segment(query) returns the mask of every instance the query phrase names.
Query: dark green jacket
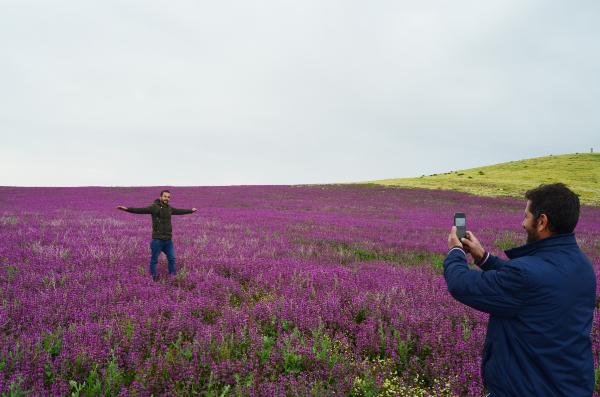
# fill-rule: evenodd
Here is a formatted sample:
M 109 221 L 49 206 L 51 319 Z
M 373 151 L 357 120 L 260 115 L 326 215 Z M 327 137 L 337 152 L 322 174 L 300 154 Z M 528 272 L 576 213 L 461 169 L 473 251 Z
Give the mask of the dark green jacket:
M 163 204 L 158 198 L 150 206 L 142 208 L 129 208 L 125 211 L 132 213 L 139 214 L 152 214 L 152 239 L 170 240 L 172 237 L 172 232 L 171 215 L 181 215 L 194 213 L 191 209 L 177 209 L 172 207 L 167 204 Z

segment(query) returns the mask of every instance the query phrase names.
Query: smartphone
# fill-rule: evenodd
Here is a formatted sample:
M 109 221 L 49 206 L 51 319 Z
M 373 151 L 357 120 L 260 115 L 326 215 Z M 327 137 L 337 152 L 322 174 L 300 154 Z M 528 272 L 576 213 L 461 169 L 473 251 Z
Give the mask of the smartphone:
M 466 218 L 465 213 L 459 212 L 454 214 L 454 226 L 456 226 L 457 230 L 457 235 L 459 239 L 466 238 Z

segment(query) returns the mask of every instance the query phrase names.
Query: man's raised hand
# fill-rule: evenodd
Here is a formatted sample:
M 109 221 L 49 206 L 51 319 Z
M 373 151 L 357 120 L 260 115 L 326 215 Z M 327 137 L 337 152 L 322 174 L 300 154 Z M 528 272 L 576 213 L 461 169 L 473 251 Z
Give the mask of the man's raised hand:
M 452 226 L 450 233 L 448 237 L 448 247 L 450 248 L 457 247 L 457 246 L 462 248 L 463 246 L 457 235 L 457 230 L 456 226 Z
M 485 254 L 485 250 L 475 235 L 470 231 L 466 231 L 466 238 L 462 238 L 461 241 L 466 252 L 470 253 L 474 260 L 478 261 L 482 259 Z
M 118 207 L 117 205 L 117 209 L 125 211 L 128 209 L 127 207 L 119 205 Z
M 192 208 L 192 212 L 196 212 L 197 210 L 197 208 Z

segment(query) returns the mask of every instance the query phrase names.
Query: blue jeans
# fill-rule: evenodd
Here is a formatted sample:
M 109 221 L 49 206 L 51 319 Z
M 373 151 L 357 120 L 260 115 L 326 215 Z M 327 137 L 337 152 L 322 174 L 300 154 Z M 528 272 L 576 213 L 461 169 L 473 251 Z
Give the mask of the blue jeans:
M 174 246 L 172 240 L 168 240 L 152 239 L 150 244 L 151 252 L 150 267 L 150 271 L 153 277 L 157 277 L 157 265 L 159 256 L 161 252 L 164 252 L 167 257 L 168 261 L 168 268 L 169 274 L 174 275 L 176 274 L 176 259 L 174 250 Z

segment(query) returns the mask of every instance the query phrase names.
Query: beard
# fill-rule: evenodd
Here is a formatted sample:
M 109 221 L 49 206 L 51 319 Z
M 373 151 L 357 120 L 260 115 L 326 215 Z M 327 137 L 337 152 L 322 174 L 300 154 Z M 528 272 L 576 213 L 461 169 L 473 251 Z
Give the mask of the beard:
M 537 232 L 535 228 L 531 228 L 533 229 L 526 229 L 527 237 L 527 244 L 532 243 L 536 241 L 540 240 L 539 234 Z
M 534 219 L 533 224 L 531 227 L 527 227 L 523 226 L 527 234 L 527 244 L 540 240 L 540 237 L 538 231 L 537 233 L 538 219 Z
M 539 240 L 538 236 L 535 233 L 535 232 L 532 233 L 528 231 L 527 234 L 527 244 L 532 243 Z

